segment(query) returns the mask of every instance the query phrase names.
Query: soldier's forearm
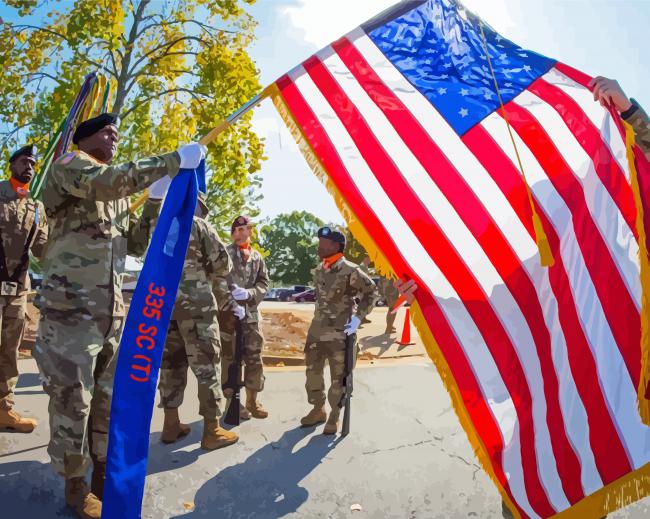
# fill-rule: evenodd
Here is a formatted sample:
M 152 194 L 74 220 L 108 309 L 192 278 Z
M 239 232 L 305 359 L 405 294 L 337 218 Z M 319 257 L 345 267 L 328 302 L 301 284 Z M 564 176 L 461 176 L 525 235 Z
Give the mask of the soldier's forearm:
M 632 127 L 634 130 L 636 142 L 649 160 L 650 160 L 650 118 L 640 105 L 636 104 L 636 109 L 633 114 L 625 119 Z
M 138 257 L 144 255 L 151 239 L 157 218 L 158 218 L 163 201 L 148 199 L 144 205 L 142 214 L 139 219 L 132 216 L 127 237 L 127 250 L 128 254 Z

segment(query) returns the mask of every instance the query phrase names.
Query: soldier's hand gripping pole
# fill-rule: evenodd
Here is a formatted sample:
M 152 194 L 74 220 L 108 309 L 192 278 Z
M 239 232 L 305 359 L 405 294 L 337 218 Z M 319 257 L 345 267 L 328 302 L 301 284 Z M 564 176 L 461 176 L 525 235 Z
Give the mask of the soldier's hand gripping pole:
M 244 336 L 242 322 L 238 319 L 235 320 L 235 347 L 234 358 L 228 369 L 228 377 L 224 388 L 230 388 L 232 391 L 232 395 L 224 420 L 225 424 L 237 426 L 240 424 L 240 390 L 243 385 L 243 366 L 242 366 L 244 346 Z
M 338 407 L 345 407 L 344 411 L 341 436 L 344 437 L 349 433 L 350 427 L 351 410 L 350 407 L 353 388 L 353 373 L 355 357 L 355 352 L 356 334 L 346 335 L 345 342 L 345 375 L 344 382 L 345 392 Z

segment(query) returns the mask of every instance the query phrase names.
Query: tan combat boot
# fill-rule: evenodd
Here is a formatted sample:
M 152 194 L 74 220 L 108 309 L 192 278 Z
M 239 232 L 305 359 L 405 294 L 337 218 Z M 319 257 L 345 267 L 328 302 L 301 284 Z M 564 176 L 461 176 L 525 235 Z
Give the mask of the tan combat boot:
M 254 418 L 263 419 L 268 417 L 268 412 L 262 407 L 261 403 L 257 402 L 257 391 L 247 390 L 247 395 L 246 408 Z
M 250 420 L 251 418 L 251 414 L 247 408 L 240 402 L 239 415 L 240 413 L 240 420 Z
M 325 422 L 327 416 L 324 408 L 321 404 L 321 406 L 316 406 L 305 416 L 301 420 L 301 425 L 305 427 L 314 426 L 319 424 Z
M 189 434 L 192 429 L 188 426 L 181 423 L 178 414 L 178 408 L 169 408 L 171 409 L 164 408 L 164 420 L 163 429 L 160 437 L 162 442 L 168 444 L 173 443 Z
M 0 409 L 0 430 L 7 429 L 22 433 L 31 433 L 37 425 L 37 421 L 33 419 L 23 417 L 12 409 Z
M 338 421 L 339 417 L 339 410 L 337 409 L 331 411 L 328 418 L 322 433 L 326 435 L 331 435 L 336 434 L 338 429 L 339 423 Z
M 214 450 L 229 446 L 237 442 L 239 438 L 237 434 L 231 431 L 227 431 L 220 426 L 218 419 L 212 420 L 205 419 L 204 426 L 203 437 L 201 443 L 201 448 L 208 450 Z
M 65 484 L 65 497 L 67 505 L 82 519 L 101 519 L 102 503 L 93 493 L 91 493 L 82 477 L 66 479 Z

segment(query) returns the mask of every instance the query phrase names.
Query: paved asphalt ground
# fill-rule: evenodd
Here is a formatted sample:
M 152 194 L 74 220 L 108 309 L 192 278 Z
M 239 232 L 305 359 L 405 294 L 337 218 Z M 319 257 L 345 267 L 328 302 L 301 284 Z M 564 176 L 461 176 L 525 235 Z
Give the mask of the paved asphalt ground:
M 441 382 L 430 362 L 420 359 L 406 359 L 361 366 L 356 371 L 351 434 L 343 440 L 322 436 L 321 428 L 299 429 L 298 420 L 306 410 L 303 369 L 276 368 L 268 370 L 267 387 L 262 400 L 272 415 L 267 421 L 252 420 L 239 427 L 240 443 L 221 451 L 207 452 L 200 449 L 201 423 L 197 414 L 196 385 L 192 374 L 180 416 L 192 425 L 192 433 L 179 444 L 168 446 L 159 441 L 163 413 L 157 408 L 152 425 L 149 470 L 143 513 L 144 518 L 232 518 L 236 519 L 315 518 L 500 518 L 500 498 L 484 472 L 477 465 L 470 446 L 460 427 Z M 72 517 L 63 500 L 63 481 L 50 470 L 45 446 L 48 436 L 46 417 L 47 400 L 40 387 L 36 367 L 32 360 L 21 360 L 17 399 L 19 411 L 42 420 L 33 435 L 0 433 L 0 518 L 42 519 Z M 609 518 L 638 518 L 650 516 L 650 499 L 613 514 Z M 359 504 L 363 511 L 351 511 L 351 506 Z

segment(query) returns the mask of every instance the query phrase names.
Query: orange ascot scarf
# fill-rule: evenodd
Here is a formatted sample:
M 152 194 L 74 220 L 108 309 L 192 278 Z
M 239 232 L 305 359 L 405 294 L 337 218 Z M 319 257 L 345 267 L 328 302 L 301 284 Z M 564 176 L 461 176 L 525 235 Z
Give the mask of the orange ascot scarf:
M 246 242 L 247 243 L 240 244 L 239 247 L 241 253 L 243 258 L 247 262 L 250 257 L 251 253 L 251 250 L 250 243 Z
M 24 198 L 28 196 L 29 192 L 29 184 L 20 182 L 14 178 L 12 176 L 9 180 L 12 187 L 15 192 L 20 199 Z
M 344 254 L 340 252 L 331 256 L 324 258 L 322 262 L 323 267 L 325 270 L 329 270 L 338 260 L 344 256 Z

